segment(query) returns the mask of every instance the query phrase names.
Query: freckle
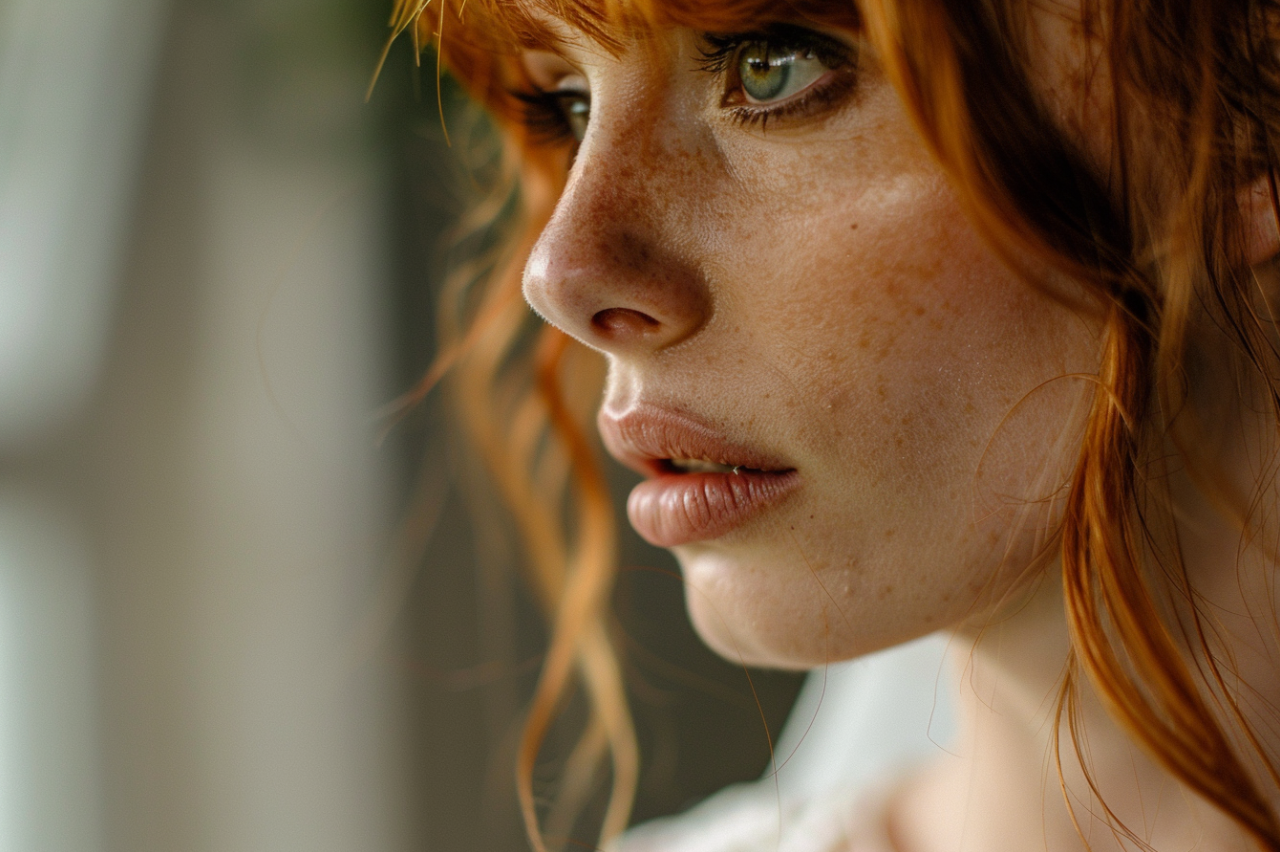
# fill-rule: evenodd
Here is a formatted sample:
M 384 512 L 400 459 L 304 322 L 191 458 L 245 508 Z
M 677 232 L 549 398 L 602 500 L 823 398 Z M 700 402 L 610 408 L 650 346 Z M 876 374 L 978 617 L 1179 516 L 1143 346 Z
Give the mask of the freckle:
M 851 230 L 855 230 L 859 227 L 858 223 L 853 223 L 851 226 Z
M 913 313 L 917 316 L 923 316 L 925 312 L 925 308 L 922 306 L 915 306 L 913 309 Z
M 896 529 L 890 528 L 885 531 L 884 536 L 887 539 L 891 538 L 896 534 Z
M 883 599 L 893 593 L 894 587 L 891 585 L 883 585 L 879 591 L 879 598 Z
M 1000 534 L 995 531 L 991 531 L 988 535 L 988 540 L 991 545 L 995 545 L 999 544 L 1000 540 Z

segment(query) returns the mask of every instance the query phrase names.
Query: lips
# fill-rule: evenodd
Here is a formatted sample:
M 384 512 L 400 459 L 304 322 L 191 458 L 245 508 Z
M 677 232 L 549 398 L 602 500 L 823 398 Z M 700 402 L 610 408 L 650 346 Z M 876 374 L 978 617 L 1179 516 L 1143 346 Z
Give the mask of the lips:
M 638 406 L 617 417 L 601 411 L 598 424 L 606 447 L 619 461 L 645 476 L 647 480 L 634 488 L 628 500 L 628 517 L 639 534 L 652 544 L 664 547 L 714 540 L 743 525 L 779 501 L 800 484 L 797 471 L 783 460 L 753 448 L 731 442 L 708 426 L 683 413 L 647 406 Z

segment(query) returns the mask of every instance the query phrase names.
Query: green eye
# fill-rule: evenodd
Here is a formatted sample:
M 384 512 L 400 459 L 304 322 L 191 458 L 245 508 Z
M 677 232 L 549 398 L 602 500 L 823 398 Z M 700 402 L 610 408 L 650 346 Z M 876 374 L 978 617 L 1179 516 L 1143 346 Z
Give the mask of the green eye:
M 802 48 L 790 47 L 781 50 L 766 42 L 754 42 L 744 46 L 738 56 L 737 71 L 746 100 L 750 103 L 764 104 L 786 99 L 806 89 L 823 76 L 830 69 L 812 52 Z
M 587 95 L 579 93 L 563 93 L 558 96 L 560 107 L 567 125 L 575 139 L 580 142 L 584 139 L 590 116 L 590 100 Z

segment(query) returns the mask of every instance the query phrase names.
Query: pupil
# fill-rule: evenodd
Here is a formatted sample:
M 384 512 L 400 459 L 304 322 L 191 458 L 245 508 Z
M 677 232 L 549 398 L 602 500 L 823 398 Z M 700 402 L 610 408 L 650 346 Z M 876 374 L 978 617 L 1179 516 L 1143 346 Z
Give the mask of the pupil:
M 771 51 L 767 45 L 755 45 L 744 51 L 739 69 L 739 75 L 744 91 L 754 101 L 767 101 L 777 97 L 785 89 L 790 77 L 795 57 L 790 53 L 781 54 Z

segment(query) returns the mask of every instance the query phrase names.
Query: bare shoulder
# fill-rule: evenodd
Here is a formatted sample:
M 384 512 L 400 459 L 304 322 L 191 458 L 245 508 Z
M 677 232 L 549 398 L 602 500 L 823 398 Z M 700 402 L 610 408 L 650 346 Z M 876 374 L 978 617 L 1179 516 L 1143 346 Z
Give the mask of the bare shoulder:
M 815 798 L 802 800 L 782 800 L 770 785 L 761 782 L 730 787 L 679 816 L 656 820 L 634 828 L 610 848 L 609 852 L 893 852 L 886 830 L 885 806 L 889 789 L 839 789 Z

